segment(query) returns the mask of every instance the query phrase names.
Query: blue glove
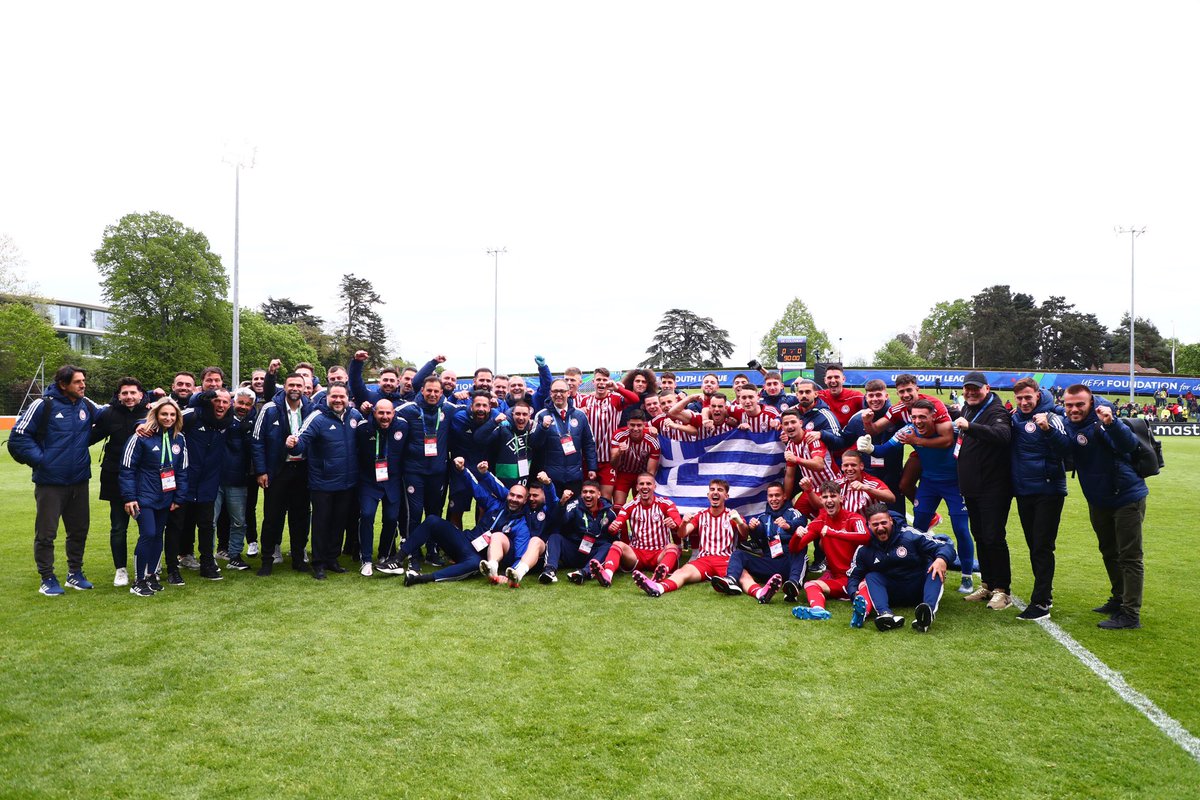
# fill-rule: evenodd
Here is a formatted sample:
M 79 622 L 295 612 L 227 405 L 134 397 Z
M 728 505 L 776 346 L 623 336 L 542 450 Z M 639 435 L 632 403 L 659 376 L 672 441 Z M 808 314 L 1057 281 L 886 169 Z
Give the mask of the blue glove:
M 540 367 L 545 366 L 545 358 L 540 355 L 535 355 L 534 359 L 536 364 Z

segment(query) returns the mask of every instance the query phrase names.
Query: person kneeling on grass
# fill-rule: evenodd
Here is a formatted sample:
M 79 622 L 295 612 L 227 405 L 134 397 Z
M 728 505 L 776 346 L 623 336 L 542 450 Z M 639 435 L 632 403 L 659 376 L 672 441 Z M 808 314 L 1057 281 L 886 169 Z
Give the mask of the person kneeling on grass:
M 579 499 L 572 500 L 569 489 L 562 491 L 566 509 L 562 512 L 560 530 L 547 538 L 544 569 L 539 576 L 539 582 L 546 585 L 557 583 L 557 571 L 560 566 L 577 568 L 568 574 L 568 580 L 580 586 L 591 577 L 589 561 L 605 558 L 611 545 L 611 535 L 608 530 L 615 517 L 611 504 L 602 497 L 600 482 L 590 479 L 583 482 Z
M 928 632 L 936 615 L 944 587 L 947 566 L 955 560 L 955 553 L 950 544 L 933 538 L 903 523 L 903 518 L 890 512 L 886 504 L 879 502 L 863 509 L 870 531 L 871 541 L 857 549 L 849 574 L 848 590 L 853 596 L 851 627 L 860 628 L 873 610 L 876 614 L 875 624 L 878 630 L 885 631 L 904 626 L 904 617 L 892 614 L 892 603 L 904 605 L 916 604 L 913 630 L 923 633 Z
M 708 491 L 709 508 L 688 517 L 684 520 L 683 535 L 697 534 L 698 543 L 694 558 L 661 581 L 656 581 L 636 569 L 632 574 L 635 584 L 651 597 L 657 597 L 688 584 L 711 580 L 714 575 L 724 575 L 738 540 L 747 538 L 748 527 L 737 510 L 725 508 L 729 492 L 729 483 L 721 478 L 709 482 Z
M 767 511 L 750 518 L 748 524 L 749 534 L 764 555 L 756 556 L 741 549 L 736 550 L 730 558 L 726 574 L 711 577 L 712 587 L 720 593 L 729 595 L 748 594 L 762 604 L 768 603 L 782 584 L 787 587 L 786 593 L 791 603 L 798 599 L 799 588 L 803 583 L 807 562 L 807 549 L 793 555 L 789 548 L 790 542 L 797 531 L 803 530 L 804 517 L 787 500 L 782 483 L 773 482 L 767 485 Z
M 825 607 L 826 597 L 849 599 L 847 574 L 856 549 L 870 540 L 865 519 L 860 515 L 846 511 L 842 506 L 842 495 L 836 481 L 825 481 L 820 487 L 821 512 L 801 536 L 793 536 L 788 547 L 792 553 L 800 553 L 811 542 L 820 540 L 826 558 L 827 570 L 818 580 L 807 581 L 803 587 L 809 602 L 808 606 L 799 605 L 792 609 L 792 615 L 801 620 L 827 620 L 832 615 Z
M 503 530 L 492 532 L 486 555 L 479 567 L 481 573 L 495 585 L 505 584 L 517 589 L 525 573 L 545 554 L 545 524 L 548 514 L 554 514 L 558 507 L 558 498 L 551 480 L 546 472 L 538 472 L 537 480 L 528 485 L 525 512 L 526 527 L 511 535 Z M 491 487 L 492 494 L 499 499 L 506 499 L 509 489 L 497 476 L 488 471 L 487 461 L 479 465 L 480 482 Z M 505 569 L 505 577 L 499 575 L 500 569 Z M 523 570 L 519 568 L 522 563 L 526 564 Z M 516 577 L 515 586 L 511 577 Z
M 387 574 L 405 574 L 404 585 L 409 586 L 423 583 L 462 580 L 479 573 L 479 567 L 494 532 L 503 532 L 511 537 L 519 537 L 526 532 L 525 508 L 527 491 L 524 485 L 516 484 L 507 490 L 503 500 L 493 494 L 490 488 L 480 483 L 470 471 L 465 469 L 464 458 L 454 458 L 453 467 L 468 476 L 475 497 L 484 510 L 477 517 L 478 523 L 472 531 L 461 531 L 439 516 L 427 516 L 404 542 L 400 550 L 401 555 L 380 565 L 378 571 Z M 423 574 L 405 566 L 420 549 L 428 543 L 434 543 L 456 563 L 429 574 Z M 486 461 L 478 467 L 486 468 Z

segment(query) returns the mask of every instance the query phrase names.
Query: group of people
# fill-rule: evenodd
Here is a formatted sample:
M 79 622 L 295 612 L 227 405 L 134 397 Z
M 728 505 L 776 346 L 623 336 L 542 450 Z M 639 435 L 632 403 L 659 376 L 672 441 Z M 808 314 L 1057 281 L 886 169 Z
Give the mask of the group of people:
M 109 502 L 114 584 L 149 598 L 194 568 L 203 580 L 222 580 L 222 569 L 251 570 L 266 578 L 284 561 L 283 530 L 289 530 L 291 568 L 319 580 L 347 570 L 340 557 L 353 556 L 362 575 L 398 575 L 406 586 L 473 577 L 517 589 L 532 573 L 544 585 L 567 580 L 609 587 L 626 571 L 635 587 L 655 598 L 698 582 L 766 604 L 781 590 L 798 620 L 829 620 L 828 599 L 850 601 L 850 624 L 860 628 L 872 613 L 880 631 L 904 625 L 893 606 L 915 605 L 913 629 L 928 632 L 937 614 L 948 569 L 961 570 L 958 592 L 999 612 L 1013 605 L 1006 525 L 1013 498 L 1029 548 L 1035 587 L 1020 620 L 1046 619 L 1052 606 L 1055 544 L 1067 486 L 1064 458 L 1074 462 L 1111 585 L 1101 628 L 1139 628 L 1142 585 L 1141 531 L 1148 490 L 1130 463 L 1138 442 L 1105 401 L 1080 384 L 1066 389 L 1061 406 L 1031 378 L 1017 382 L 1011 412 L 977 371 L 965 376 L 961 409 L 922 393 L 913 374 L 895 378 L 896 403 L 880 379 L 849 390 L 840 365 L 829 365 L 822 385 L 803 377 L 788 388 L 779 372 L 739 373 L 727 398 L 715 374 L 705 375 L 696 394 L 680 392 L 673 373 L 633 369 L 616 381 L 608 369 L 595 369 L 590 393 L 576 367 L 556 377 L 539 356 L 537 386 L 479 367 L 466 391 L 439 354 L 419 369 L 384 367 L 371 387 L 364 380 L 365 351 L 347 365 L 328 368 L 324 386 L 309 363 L 285 373 L 277 360 L 238 387 L 227 387 L 220 367 L 176 374 L 170 390 L 147 390 L 134 377 L 122 378 L 110 403 L 99 407 L 86 396 L 86 372 L 68 364 L 57 371 L 53 385 L 19 417 L 8 443 L 14 458 L 33 467 L 36 506 L 35 558 L 45 596 L 65 593 L 55 574 L 54 544 L 60 519 L 66 532 L 68 588 L 92 589 L 82 569 L 89 519 L 90 446 L 104 440 L 99 499 Z M 702 510 L 683 514 L 655 481 L 664 438 L 714 446 L 737 430 L 767 433 L 783 447 L 784 471 L 765 486 L 765 509 L 745 516 L 730 505 L 730 480 L 713 478 Z M 955 538 L 930 536 L 944 502 Z M 130 519 L 138 530 L 131 577 L 126 546 Z M 466 528 L 465 513 L 475 505 L 474 527 Z M 973 581 L 977 547 L 980 583 Z

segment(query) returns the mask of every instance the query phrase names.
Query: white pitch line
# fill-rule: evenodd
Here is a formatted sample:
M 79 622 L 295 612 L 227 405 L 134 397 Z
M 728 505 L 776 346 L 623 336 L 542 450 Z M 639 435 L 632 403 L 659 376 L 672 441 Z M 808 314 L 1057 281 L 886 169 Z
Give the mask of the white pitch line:
M 1200 764 L 1200 739 L 1193 735 L 1179 722 L 1167 714 L 1150 699 L 1129 685 L 1121 674 L 1107 665 L 1048 617 L 1036 621 L 1050 635 L 1106 683 L 1119 697 L 1142 713 L 1169 738 Z M 1027 603 L 1013 595 L 1013 602 L 1022 612 Z

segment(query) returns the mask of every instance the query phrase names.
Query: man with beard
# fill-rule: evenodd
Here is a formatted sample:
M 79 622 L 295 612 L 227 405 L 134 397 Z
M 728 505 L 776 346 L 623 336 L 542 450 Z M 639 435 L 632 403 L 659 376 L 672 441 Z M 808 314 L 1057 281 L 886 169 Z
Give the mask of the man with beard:
M 382 397 L 374 406 L 371 418 L 358 426 L 356 433 L 359 468 L 359 546 L 360 574 L 367 578 L 373 574 L 374 521 L 377 510 L 382 503 L 382 526 L 377 554 L 380 562 L 386 561 L 394 554 L 397 532 L 402 512 L 406 511 L 402 476 L 407 444 L 407 422 L 395 416 L 392 401 Z
M 313 405 L 303 393 L 304 376 L 294 371 L 286 376 L 282 393 L 264 406 L 255 423 L 252 442 L 254 469 L 259 486 L 265 492 L 262 534 L 262 564 L 257 574 L 261 576 L 271 576 L 274 563 L 282 562 L 282 556 L 274 555 L 281 544 L 285 519 L 288 525 L 290 537 L 292 568 L 298 571 L 308 571 L 303 558 L 308 538 L 310 519 L 310 502 L 308 486 L 308 462 L 303 456 L 287 453 L 286 442 L 289 436 L 298 434 L 304 420 L 312 411 Z

